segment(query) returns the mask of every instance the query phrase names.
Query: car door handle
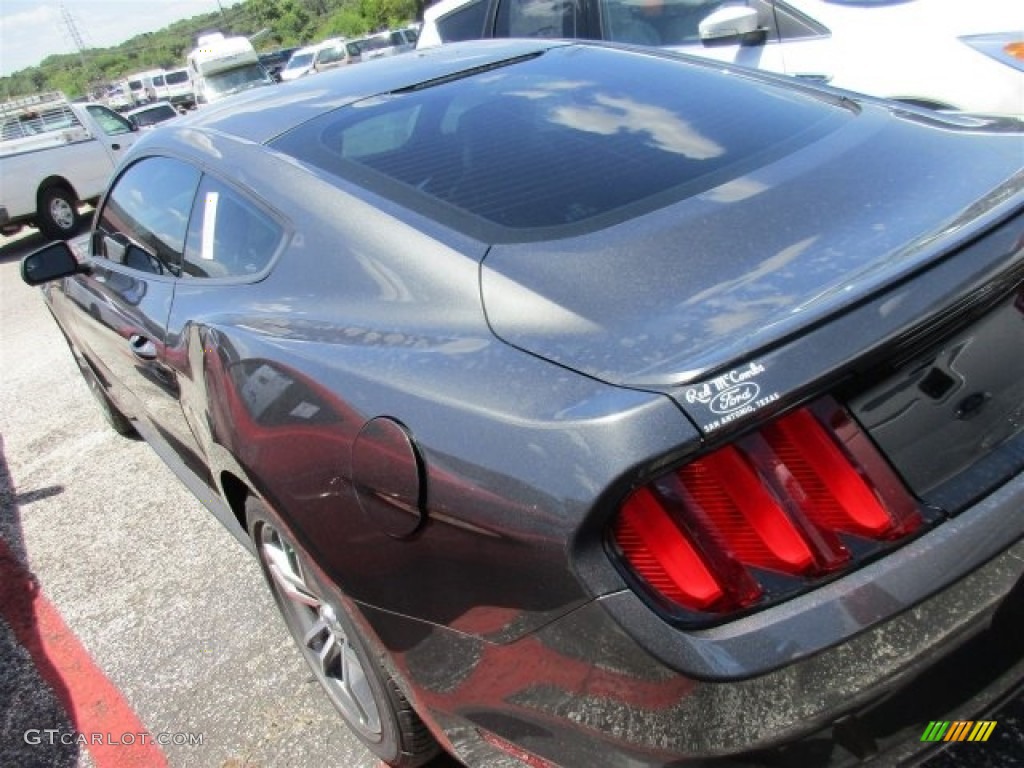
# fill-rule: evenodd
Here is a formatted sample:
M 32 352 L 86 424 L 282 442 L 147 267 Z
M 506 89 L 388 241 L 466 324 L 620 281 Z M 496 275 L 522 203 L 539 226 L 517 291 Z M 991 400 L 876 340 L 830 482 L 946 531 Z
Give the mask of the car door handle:
M 117 151 L 115 150 L 120 150 L 121 148 L 120 144 L 114 143 L 111 145 L 111 149 Z
M 157 352 L 155 344 L 147 338 L 138 334 L 133 334 L 129 339 L 129 345 L 133 354 L 140 359 L 145 360 L 154 360 L 157 356 Z

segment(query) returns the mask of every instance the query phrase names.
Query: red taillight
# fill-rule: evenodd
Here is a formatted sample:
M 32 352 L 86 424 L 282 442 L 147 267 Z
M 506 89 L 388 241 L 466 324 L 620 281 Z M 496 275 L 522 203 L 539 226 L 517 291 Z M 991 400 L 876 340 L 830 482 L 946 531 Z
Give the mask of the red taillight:
M 639 488 L 627 501 L 617 522 L 615 537 L 624 555 L 640 576 L 661 595 L 676 603 L 700 610 L 731 610 L 752 603 L 760 594 L 760 589 L 735 563 L 702 554 L 697 550 L 687 534 L 670 519 L 662 502 L 648 488 Z
M 623 504 L 612 535 L 625 562 L 655 593 L 677 605 L 693 611 L 722 613 L 748 607 L 765 599 L 764 570 L 792 578 L 796 587 L 810 584 L 813 578 L 851 566 L 854 560 L 843 539 L 850 536 L 877 542 L 900 539 L 918 529 L 923 521 L 915 503 L 878 451 L 844 410 L 828 399 L 794 412 L 635 491 Z

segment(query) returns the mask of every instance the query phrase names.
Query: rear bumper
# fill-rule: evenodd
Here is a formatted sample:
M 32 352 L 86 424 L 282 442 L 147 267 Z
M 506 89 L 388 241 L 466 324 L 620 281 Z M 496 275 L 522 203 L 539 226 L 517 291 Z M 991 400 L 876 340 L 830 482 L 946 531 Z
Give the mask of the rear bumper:
M 1024 477 L 1017 477 L 979 504 L 893 554 L 810 594 L 730 624 L 699 632 L 674 629 L 651 612 L 631 591 L 601 597 L 519 641 L 501 647 L 434 627 L 423 644 L 399 655 L 400 674 L 409 681 L 413 698 L 445 732 L 457 753 L 471 766 L 498 761 L 497 743 L 511 743 L 558 766 L 627 766 L 704 765 L 843 766 L 865 762 L 888 765 L 916 759 L 936 746 L 920 740 L 930 720 L 975 720 L 1019 691 L 1024 680 Z
M 599 600 L 541 631 L 517 663 L 518 675 L 535 668 L 538 676 L 500 703 L 502 711 L 468 706 L 459 713 L 472 727 L 460 729 L 465 742 L 454 741 L 470 765 L 489 764 L 491 745 L 482 734 L 493 734 L 560 766 L 663 766 L 682 761 L 695 766 L 770 765 L 803 768 L 809 765 L 836 768 L 862 764 L 891 765 L 920 760 L 939 747 L 920 740 L 930 720 L 976 720 L 1020 691 L 1024 675 L 1024 542 L 1019 542 L 968 577 L 900 615 L 833 648 L 766 674 L 744 680 L 700 681 L 682 677 L 641 654 L 605 612 Z M 583 664 L 594 665 L 575 690 L 554 683 L 564 676 L 553 671 Z M 783 649 L 765 648 L 766 656 Z M 599 648 L 598 657 L 584 656 Z

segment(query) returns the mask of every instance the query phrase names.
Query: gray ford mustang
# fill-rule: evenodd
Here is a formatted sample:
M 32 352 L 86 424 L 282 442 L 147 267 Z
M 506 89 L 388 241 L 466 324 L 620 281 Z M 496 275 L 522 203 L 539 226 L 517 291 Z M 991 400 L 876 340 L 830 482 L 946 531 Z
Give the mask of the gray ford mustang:
M 971 721 L 979 739 L 990 726 L 979 717 L 1020 690 L 1024 671 L 1024 137 L 1019 123 L 935 114 L 694 59 L 592 43 L 510 41 L 472 43 L 375 62 L 226 100 L 141 139 L 116 174 L 78 250 L 59 242 L 25 258 L 22 275 L 43 293 L 113 428 L 140 433 L 258 559 L 299 648 L 350 728 L 390 766 L 417 766 L 444 749 L 469 766 L 833 765 L 906 759 L 931 746 L 940 722 Z

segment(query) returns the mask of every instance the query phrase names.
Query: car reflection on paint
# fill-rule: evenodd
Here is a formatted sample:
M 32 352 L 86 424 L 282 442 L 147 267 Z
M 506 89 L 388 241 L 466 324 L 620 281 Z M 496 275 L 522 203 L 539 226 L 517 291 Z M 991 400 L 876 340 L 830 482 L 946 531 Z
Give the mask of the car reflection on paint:
M 120 432 L 138 431 L 233 534 L 254 552 L 302 656 L 350 729 L 387 764 L 413 768 L 445 749 L 470 766 L 635 766 L 755 764 L 841 766 L 867 758 L 890 762 L 919 757 L 927 721 L 968 718 L 1020 687 L 1024 484 L 1024 267 L 1024 176 L 1020 122 L 941 115 L 662 53 L 590 43 L 511 41 L 475 43 L 369 62 L 205 109 L 139 141 L 99 205 L 83 262 L 60 243 L 26 257 L 22 275 L 45 295 L 107 417 Z

